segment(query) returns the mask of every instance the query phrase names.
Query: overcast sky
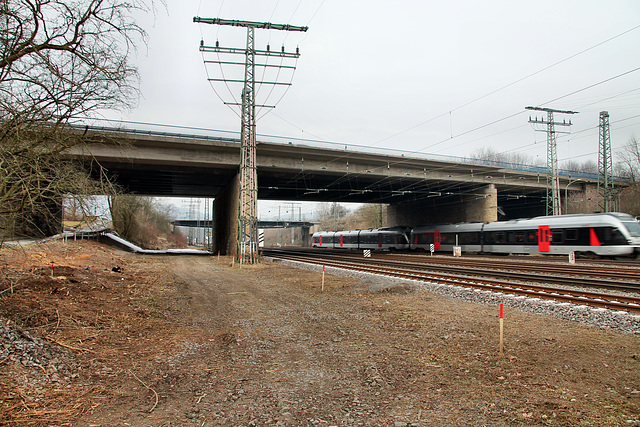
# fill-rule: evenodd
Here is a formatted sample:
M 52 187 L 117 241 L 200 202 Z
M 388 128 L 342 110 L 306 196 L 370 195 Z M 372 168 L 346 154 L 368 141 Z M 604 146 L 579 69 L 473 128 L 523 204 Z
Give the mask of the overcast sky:
M 239 102 L 241 86 L 209 82 L 207 78 L 233 77 L 239 66 L 204 65 L 204 60 L 224 59 L 199 53 L 199 44 L 244 48 L 247 29 L 194 23 L 193 17 L 262 21 L 310 27 L 306 33 L 256 29 L 256 49 L 279 50 L 284 43 L 287 52 L 301 50 L 297 63 L 271 58 L 268 64 L 296 65 L 295 73 L 283 68 L 279 75 L 257 72 L 257 78 L 293 82 L 284 94 L 281 87 L 260 87 L 257 102 L 277 108 L 259 110 L 258 134 L 295 138 L 449 156 L 467 156 L 480 148 L 522 153 L 544 162 L 546 158 L 546 135 L 527 122 L 531 113 L 524 107 L 535 106 L 580 112 L 571 116 L 556 115 L 556 120 L 572 119 L 571 135 L 558 135 L 558 160 L 597 161 L 599 111 L 609 111 L 613 154 L 633 136 L 640 137 L 640 0 L 515 1 L 309 0 L 167 0 L 167 8 L 141 20 L 149 35 L 148 48 L 141 48 L 135 61 L 141 74 L 142 99 L 137 107 L 127 112 L 104 112 L 106 118 L 237 132 L 240 128 L 239 108 L 226 106 L 223 102 Z
M 109 118 L 238 132 L 241 123 L 237 111 L 222 103 L 239 101 L 241 87 L 208 82 L 208 78 L 231 77 L 235 66 L 204 65 L 203 59 L 217 59 L 199 53 L 199 43 L 242 48 L 246 42 L 246 29 L 193 23 L 193 16 L 270 22 L 310 27 L 306 33 L 256 29 L 256 48 L 285 49 L 290 52 L 299 47 L 301 55 L 296 64 L 295 75 L 285 68 L 277 77 L 281 81 L 293 83 L 282 97 L 282 88 L 260 87 L 258 102 L 277 106 L 273 111 L 261 110 L 257 134 L 413 151 L 438 155 L 465 156 L 482 147 L 502 152 L 518 152 L 546 159 L 546 135 L 529 124 L 527 106 L 538 106 L 580 112 L 572 117 L 571 135 L 558 136 L 559 159 L 597 160 L 599 111 L 609 110 L 613 148 L 623 146 L 632 136 L 640 137 L 640 2 L 636 0 L 590 1 L 478 1 L 234 0 L 167 0 L 167 10 L 160 6 L 155 16 L 141 21 L 149 33 L 149 48 L 141 48 L 135 61 L 141 73 L 142 100 L 132 111 L 104 113 Z M 271 58 L 269 64 L 280 64 L 280 60 Z M 270 93 L 269 100 L 259 98 Z

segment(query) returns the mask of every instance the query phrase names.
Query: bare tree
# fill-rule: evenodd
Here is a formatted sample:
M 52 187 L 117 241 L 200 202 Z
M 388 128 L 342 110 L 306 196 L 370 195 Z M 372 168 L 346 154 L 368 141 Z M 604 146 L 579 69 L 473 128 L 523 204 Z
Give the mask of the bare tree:
M 619 159 L 618 166 L 621 174 L 629 179 L 633 182 L 637 182 L 640 181 L 640 142 L 635 136 L 630 138 L 626 145 L 624 146 L 619 155 Z
M 153 248 L 159 245 L 159 239 L 163 239 L 167 240 L 172 233 L 170 215 L 168 210 L 156 202 L 153 198 L 128 194 L 126 195 L 117 195 L 110 198 L 110 208 L 114 229 L 118 232 L 120 236 L 141 246 L 147 248 Z
M 593 160 L 589 160 L 581 162 L 574 160 L 569 160 L 562 163 L 561 168 L 565 170 L 570 171 L 589 173 L 596 174 L 598 173 L 598 168 L 597 164 Z
M 65 194 L 98 191 L 78 166 L 62 161 L 65 150 L 83 142 L 83 133 L 70 127 L 80 118 L 101 110 L 131 107 L 137 98 L 138 71 L 126 61 L 138 41 L 144 41 L 146 34 L 135 22 L 132 14 L 150 9 L 142 1 L 121 2 L 117 0 L 3 0 L 0 5 L 0 242 L 18 226 L 30 223 L 44 233 L 52 232 L 50 221 Z M 43 224 L 37 219 L 39 215 L 49 219 Z
M 490 147 L 481 147 L 472 152 L 470 157 L 473 159 L 496 162 L 517 164 L 526 165 L 532 165 L 536 164 L 536 159 L 530 156 L 520 153 L 511 152 L 507 153 L 501 153 Z
M 619 155 L 618 169 L 620 174 L 630 180 L 629 186 L 623 189 L 619 196 L 620 204 L 620 210 L 627 212 L 637 217 L 640 216 L 640 141 L 634 136 L 629 139 L 628 143 L 624 146 Z

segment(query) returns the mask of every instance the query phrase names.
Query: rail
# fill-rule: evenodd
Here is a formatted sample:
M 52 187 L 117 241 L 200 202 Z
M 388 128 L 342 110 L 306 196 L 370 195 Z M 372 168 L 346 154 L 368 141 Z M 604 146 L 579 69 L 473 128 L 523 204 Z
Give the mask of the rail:
M 589 291 L 575 288 L 562 288 L 536 284 L 528 282 L 524 283 L 509 281 L 471 277 L 467 275 L 438 273 L 410 268 L 406 265 L 392 267 L 369 260 L 340 260 L 338 256 L 325 257 L 292 254 L 281 251 L 267 250 L 264 254 L 274 258 L 294 260 L 301 262 L 385 275 L 406 279 L 478 289 L 557 301 L 630 312 L 640 313 L 640 297 L 633 295 L 622 295 L 609 293 Z M 640 287 L 636 284 L 635 291 L 639 291 Z M 553 277 L 545 276 L 544 281 Z M 592 282 L 593 285 L 603 281 Z

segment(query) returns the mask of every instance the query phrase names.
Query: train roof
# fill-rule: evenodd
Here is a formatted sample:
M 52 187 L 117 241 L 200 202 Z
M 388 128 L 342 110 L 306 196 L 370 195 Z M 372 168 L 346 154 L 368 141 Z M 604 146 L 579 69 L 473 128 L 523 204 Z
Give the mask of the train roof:
M 312 234 L 316 235 L 325 234 L 323 235 L 336 233 L 341 234 L 366 233 L 398 233 L 396 232 L 405 233 L 411 231 L 411 227 L 405 226 L 394 226 L 392 227 L 373 228 L 367 229 L 341 230 L 337 231 L 318 231 Z
M 617 224 L 621 221 L 635 221 L 634 217 L 630 215 L 622 213 L 595 213 L 593 214 L 578 214 L 550 216 L 543 216 L 505 221 L 487 223 L 484 228 L 486 230 L 506 228 L 512 228 L 518 225 L 525 227 L 535 227 L 543 225 L 558 226 L 582 226 L 604 224 Z

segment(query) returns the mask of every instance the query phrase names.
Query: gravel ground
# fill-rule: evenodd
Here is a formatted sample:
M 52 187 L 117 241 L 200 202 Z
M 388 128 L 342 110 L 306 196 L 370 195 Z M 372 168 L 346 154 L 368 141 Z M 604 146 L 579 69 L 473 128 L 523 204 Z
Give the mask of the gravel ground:
M 410 284 L 453 299 L 488 305 L 498 305 L 502 303 L 506 306 L 526 312 L 551 316 L 560 319 L 577 322 L 605 329 L 611 329 L 640 336 L 640 315 L 626 312 L 553 301 L 549 300 L 512 295 L 507 295 L 490 291 L 478 290 L 449 285 L 393 278 L 384 280 L 386 284 Z M 326 267 L 326 273 L 357 278 L 374 282 L 380 282 L 379 275 L 363 272 L 357 272 L 342 268 Z M 322 272 L 322 266 L 294 261 L 283 261 L 277 260 L 283 264 L 311 271 Z
M 592 311 L 486 293 L 367 275 L 341 276 L 348 272 L 329 269 L 322 292 L 319 271 L 273 263 L 231 267 L 231 258 L 144 256 L 125 253 L 90 242 L 64 245 L 56 243 L 0 253 L 0 425 L 41 426 L 207 426 L 391 426 L 395 427 L 458 426 L 640 426 L 640 342 L 636 321 Z M 498 353 L 498 302 L 505 302 L 505 354 Z M 587 318 L 602 323 L 597 328 L 582 321 Z

